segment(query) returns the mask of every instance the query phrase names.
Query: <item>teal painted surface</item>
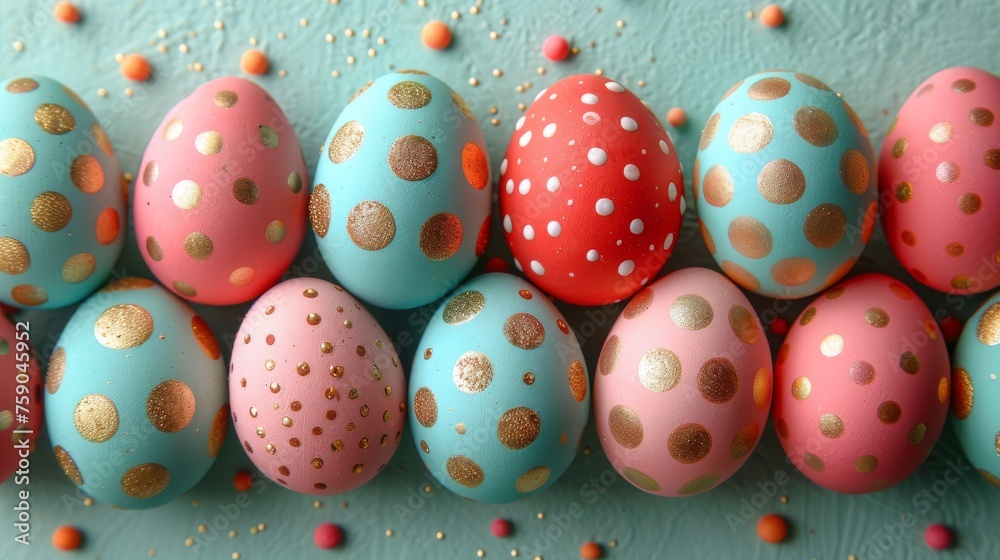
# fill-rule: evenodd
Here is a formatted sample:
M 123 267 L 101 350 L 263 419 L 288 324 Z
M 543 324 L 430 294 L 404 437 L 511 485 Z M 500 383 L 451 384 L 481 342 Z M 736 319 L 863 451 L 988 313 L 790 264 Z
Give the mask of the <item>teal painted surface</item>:
M 637 92 L 661 116 L 674 104 L 686 108 L 690 123 L 672 133 L 682 161 L 690 171 L 702 125 L 727 87 L 758 69 L 789 68 L 815 75 L 843 94 L 866 123 L 877 150 L 896 110 L 917 84 L 938 69 L 961 64 L 997 71 L 1000 40 L 995 32 L 995 3 L 987 1 L 786 2 L 787 25 L 768 31 L 744 15 L 762 2 L 604 2 L 600 12 L 587 2 L 488 1 L 472 16 L 467 2 L 428 0 L 429 6 L 344 0 L 338 5 L 320 2 L 103 2 L 80 0 L 86 18 L 81 25 L 67 28 L 48 17 L 50 2 L 4 2 L 0 8 L 0 67 L 5 78 L 34 72 L 53 76 L 80 93 L 111 136 L 124 168 L 136 174 L 142 150 L 166 110 L 205 80 L 238 72 L 238 58 L 254 36 L 270 56 L 272 73 L 258 80 L 276 99 L 293 122 L 311 167 L 335 118 L 356 88 L 394 68 L 422 67 L 462 93 L 483 125 L 495 170 L 520 111 L 542 87 L 568 74 L 600 70 Z M 715 491 L 676 501 L 646 495 L 613 474 L 590 426 L 584 436 L 585 449 L 558 483 L 531 500 L 501 507 L 470 503 L 436 486 L 424 469 L 407 432 L 397 456 L 372 484 L 343 496 L 314 500 L 265 483 L 238 498 L 229 481 L 234 470 L 251 465 L 232 436 L 206 479 L 178 501 L 153 511 L 123 512 L 98 504 L 86 509 L 72 484 L 58 471 L 47 441 L 41 441 L 32 463 L 32 547 L 13 545 L 12 509 L 17 488 L 9 482 L 0 486 L 0 558 L 62 558 L 47 543 L 52 530 L 62 523 L 78 524 L 87 534 L 87 545 L 75 558 L 145 558 L 152 548 L 158 558 L 229 558 L 238 550 L 242 559 L 323 557 L 311 543 L 312 528 L 321 521 L 336 521 L 348 532 L 345 547 L 329 557 L 374 558 L 476 558 L 476 549 L 485 549 L 487 558 L 518 557 L 573 558 L 584 540 L 617 541 L 607 558 L 847 558 L 989 558 L 996 555 L 1000 493 L 971 471 L 950 426 L 924 466 L 908 481 L 875 495 L 841 496 L 812 485 L 786 462 L 770 424 L 757 450 L 742 470 Z M 852 274 L 880 270 L 900 278 L 923 296 L 932 310 L 967 318 L 984 298 L 949 298 L 922 288 L 895 263 L 879 228 Z M 584 341 L 584 353 L 592 370 L 606 333 L 622 306 L 582 309 L 558 305 Z M 433 307 L 402 311 L 372 310 L 400 347 L 402 362 L 409 365 Z M 689 211 L 677 249 L 663 272 L 689 266 L 714 266 Z M 47 357 L 72 311 L 25 313 L 41 356 Z M 779 547 L 761 543 L 753 530 L 757 516 L 772 511 L 788 516 L 794 529 L 789 542 Z M 114 53 L 143 51 L 155 67 L 155 81 L 130 85 L 119 76 Z M 228 350 L 247 305 L 224 308 L 198 307 Z M 433 17 L 448 21 L 456 34 L 451 50 L 433 53 L 419 45 L 419 26 Z M 922 543 L 923 527 L 939 520 L 959 528 L 957 549 L 935 556 Z M 547 63 L 539 52 L 543 38 L 561 32 L 581 48 L 581 54 L 562 64 Z M 751 301 L 766 323 L 777 314 L 792 320 L 807 302 L 781 303 L 752 295 Z M 310 235 L 292 272 L 330 278 Z M 148 274 L 131 238 L 117 270 L 129 274 Z M 489 521 L 509 516 L 517 529 L 502 541 L 489 535 Z M 488 255 L 509 258 L 495 215 Z M 491 105 L 498 108 L 499 127 L 489 125 Z M 533 85 L 520 94 L 514 88 L 527 80 Z M 18 39 L 25 45 L 21 53 L 9 48 Z M 264 532 L 249 533 L 259 522 L 267 524 Z M 200 73 L 187 69 L 196 62 L 204 66 Z

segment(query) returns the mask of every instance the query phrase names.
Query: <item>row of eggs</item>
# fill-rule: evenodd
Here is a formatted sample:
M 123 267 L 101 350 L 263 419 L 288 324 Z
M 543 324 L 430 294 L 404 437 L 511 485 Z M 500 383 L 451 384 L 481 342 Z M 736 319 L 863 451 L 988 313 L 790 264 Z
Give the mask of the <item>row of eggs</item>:
M 0 361 L 5 369 L 25 371 L 24 376 L 4 376 L 3 394 L 29 395 L 24 404 L 44 402 L 46 424 L 60 468 L 88 495 L 121 508 L 149 508 L 174 500 L 202 479 L 221 449 L 231 422 L 244 451 L 262 473 L 287 488 L 307 494 L 340 494 L 365 484 L 384 468 L 399 445 L 407 415 L 414 442 L 431 474 L 456 494 L 481 502 L 504 503 L 526 498 L 557 481 L 576 455 L 591 409 L 603 449 L 614 468 L 637 488 L 661 496 L 686 496 L 708 491 L 731 477 L 753 452 L 773 410 L 775 430 L 791 462 L 818 485 L 843 493 L 877 492 L 905 479 L 920 466 L 941 434 L 949 404 L 958 435 L 972 462 L 988 480 L 1000 486 L 998 399 L 994 370 L 1000 338 L 1000 293 L 994 294 L 970 320 L 959 338 L 952 373 L 943 337 L 929 310 L 911 289 L 889 276 L 868 273 L 837 284 L 815 299 L 794 322 L 774 361 L 760 322 L 743 292 L 726 277 L 705 268 L 687 268 L 656 280 L 631 299 L 607 335 L 592 380 L 576 335 L 549 299 L 525 280 L 503 273 L 480 274 L 445 297 L 421 338 L 408 381 L 390 338 L 368 311 L 342 287 L 315 278 L 293 278 L 270 289 L 249 309 L 238 332 L 227 373 L 219 344 L 207 325 L 187 304 L 151 280 L 124 277 L 109 284 L 78 307 L 58 341 L 43 384 L 18 327 L 0 319 Z M 0 432 L 15 443 L 42 423 L 37 409 L 29 422 L 15 408 L 0 410 Z M 8 444 L 0 457 L 0 481 L 15 471 L 23 454 Z

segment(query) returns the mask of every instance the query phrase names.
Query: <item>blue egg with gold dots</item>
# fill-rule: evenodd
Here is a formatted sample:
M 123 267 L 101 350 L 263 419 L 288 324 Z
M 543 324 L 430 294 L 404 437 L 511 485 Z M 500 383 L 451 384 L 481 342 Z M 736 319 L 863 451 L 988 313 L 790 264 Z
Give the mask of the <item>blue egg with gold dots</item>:
M 836 282 L 850 270 L 872 234 L 877 219 L 876 182 L 872 147 L 861 119 L 841 96 L 820 80 L 806 74 L 788 71 L 765 71 L 740 81 L 728 91 L 705 124 L 694 166 L 693 188 L 698 212 L 698 224 L 707 247 L 725 274 L 745 289 L 770 297 L 793 299 L 815 294 Z

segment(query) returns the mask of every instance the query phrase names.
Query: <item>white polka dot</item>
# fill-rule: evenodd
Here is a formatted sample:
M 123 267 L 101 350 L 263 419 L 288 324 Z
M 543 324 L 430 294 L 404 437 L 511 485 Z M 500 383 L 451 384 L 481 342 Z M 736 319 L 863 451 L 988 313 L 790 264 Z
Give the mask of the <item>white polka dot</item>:
M 656 250 L 655 249 L 655 245 L 651 244 L 649 246 L 649 250 L 652 251 Z
M 674 235 L 673 233 L 669 233 L 666 238 L 664 242 L 663 248 L 666 250 L 670 249 L 673 244 L 674 239 Z
M 507 193 L 508 194 L 512 194 L 514 190 L 514 183 L 513 179 L 508 179 L 508 180 L 505 185 L 505 189 Z
M 620 120 L 621 127 L 627 131 L 635 131 L 638 129 L 638 125 L 636 121 L 629 117 L 622 117 Z
M 547 180 L 546 187 L 549 192 L 555 192 L 560 188 L 560 182 L 557 176 L 552 176 Z
M 597 165 L 602 165 L 606 163 L 608 159 L 607 153 L 603 149 L 594 147 L 596 148 L 591 148 L 588 152 L 588 159 L 592 164 Z
M 506 173 L 507 168 L 508 164 L 508 160 L 505 158 L 501 161 L 500 172 L 502 174 Z
M 597 112 L 588 111 L 581 116 L 585 124 L 592 125 L 598 124 L 601 120 L 600 116 Z
M 678 193 L 675 183 L 671 182 L 668 187 L 668 196 L 670 201 L 673 202 L 676 198 Z
M 521 129 L 525 123 L 526 119 L 526 115 L 523 115 L 516 121 L 515 128 L 516 131 Z
M 535 237 L 535 232 L 533 227 L 529 224 L 524 226 L 523 231 L 523 235 L 526 240 L 533 240 Z
M 683 194 L 680 198 L 680 211 L 682 215 L 686 212 L 686 202 L 684 197 Z
M 581 98 L 581 102 L 588 105 L 594 105 L 598 103 L 599 99 L 595 94 L 589 93 L 585 93 Z
M 545 274 L 545 270 L 541 263 L 536 260 L 532 260 L 530 263 L 531 270 L 537 275 L 541 276 Z
M 599 257 L 599 255 L 598 251 L 594 249 L 591 249 L 587 252 L 586 257 L 589 262 L 594 262 L 598 261 Z
M 632 181 L 636 181 L 639 179 L 640 175 L 639 169 L 633 164 L 629 164 L 624 167 L 624 175 L 628 180 Z
M 547 138 L 551 138 L 555 134 L 557 126 L 556 123 L 550 123 L 544 127 L 543 132 L 543 137 Z
M 664 154 L 669 155 L 670 153 L 669 147 L 667 143 L 663 140 L 659 140 L 659 146 L 661 150 Z
M 503 221 L 503 226 L 505 230 L 508 234 L 512 232 L 512 221 L 509 215 L 509 214 L 504 216 Z
M 518 192 L 522 195 L 526 194 L 530 191 L 531 184 L 529 179 L 523 179 L 518 186 Z
M 634 219 L 630 224 L 630 231 L 635 235 L 641 234 L 644 229 L 644 225 L 641 219 Z
M 623 242 L 620 239 L 616 241 L 616 246 L 621 246 Z
M 641 279 L 640 285 L 645 286 L 649 279 L 648 277 Z
M 523 268 L 517 258 L 514 258 L 513 261 L 515 266 L 518 270 L 523 272 Z
M 575 273 L 571 272 L 567 275 L 571 278 L 575 277 Z
M 634 271 L 635 265 L 632 260 L 625 260 L 619 265 L 618 269 L 618 273 L 622 276 L 627 276 Z
M 619 93 L 626 91 L 624 87 L 618 83 L 613 81 L 608 81 L 610 82 L 605 83 L 605 86 L 608 90 Z
M 522 135 L 519 140 L 519 145 L 524 148 L 530 141 L 533 133 L 529 130 Z
M 567 205 L 570 206 L 572 206 L 574 203 L 573 199 L 568 199 L 567 201 Z
M 557 94 L 554 93 L 549 96 L 550 101 L 551 100 L 553 100 L 557 98 Z
M 562 227 L 560 223 L 556 221 L 550 221 L 547 225 L 547 231 L 550 236 L 554 237 L 558 237 L 562 231 Z
M 595 208 L 598 214 L 602 216 L 607 216 L 613 213 L 615 207 L 613 201 L 607 198 L 600 198 L 596 203 Z
M 547 91 L 547 88 L 543 89 L 535 96 L 534 101 L 536 101 L 542 97 Z

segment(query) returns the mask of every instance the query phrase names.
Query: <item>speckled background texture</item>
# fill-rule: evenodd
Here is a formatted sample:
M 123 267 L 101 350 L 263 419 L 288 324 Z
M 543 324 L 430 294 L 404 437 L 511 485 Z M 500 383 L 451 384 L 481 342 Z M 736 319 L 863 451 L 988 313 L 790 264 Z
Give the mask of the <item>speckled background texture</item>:
M 631 88 L 662 117 L 672 105 L 686 108 L 690 122 L 672 133 L 682 162 L 690 170 L 702 126 L 720 96 L 738 79 L 767 68 L 787 68 L 815 75 L 843 94 L 866 123 L 877 151 L 899 105 L 924 78 L 943 68 L 962 64 L 1000 71 L 997 3 L 992 0 L 935 2 L 928 0 L 861 1 L 785 0 L 786 26 L 768 30 L 746 14 L 763 6 L 761 2 L 610 0 L 598 4 L 576 0 L 485 0 L 473 15 L 474 0 L 381 1 L 259 0 L 110 1 L 78 0 L 85 20 L 71 27 L 51 19 L 52 0 L 3 1 L 0 5 L 0 73 L 4 79 L 31 72 L 49 75 L 78 91 L 108 131 L 125 170 L 136 173 L 143 148 L 167 109 L 207 79 L 239 73 L 239 57 L 254 36 L 271 61 L 271 73 L 254 79 L 269 91 L 291 119 L 313 170 L 325 135 L 352 93 L 364 83 L 394 69 L 421 68 L 446 81 L 467 100 L 482 124 L 496 170 L 516 120 L 541 88 L 566 75 L 597 70 Z M 428 477 L 407 432 L 395 457 L 372 484 L 347 494 L 318 500 L 263 482 L 239 499 L 230 481 L 234 471 L 251 465 L 232 434 L 209 476 L 179 500 L 156 510 L 125 512 L 98 503 L 86 508 L 72 483 L 57 468 L 47 439 L 40 442 L 32 460 L 32 546 L 13 544 L 13 505 L 17 488 L 9 481 L 0 487 L 0 558 L 165 558 L 332 558 L 475 558 L 481 548 L 487 558 L 575 558 L 583 541 L 602 542 L 608 558 L 807 558 L 834 559 L 997 558 L 1000 492 L 979 477 L 964 458 L 950 425 L 927 461 L 913 477 L 891 489 L 865 496 L 838 495 L 810 483 L 786 461 L 770 422 L 760 444 L 743 469 L 711 493 L 683 499 L 658 498 L 635 489 L 612 471 L 590 426 L 574 464 L 551 489 L 528 501 L 502 506 L 477 505 L 447 492 Z M 852 273 L 881 270 L 917 289 L 931 309 L 967 318 L 984 297 L 947 299 L 920 286 L 896 263 L 879 228 Z M 622 306 L 583 308 L 558 305 L 581 338 L 592 370 L 605 336 Z M 372 310 L 397 345 L 407 366 L 433 307 L 403 311 Z M 73 310 L 23 312 L 43 365 Z M 697 265 L 715 268 L 689 211 L 675 252 L 665 271 Z M 209 322 L 228 352 L 247 305 L 227 307 L 194 306 Z M 131 84 L 119 75 L 115 53 L 143 52 L 155 67 L 153 81 Z M 788 516 L 793 533 L 783 545 L 764 544 L 755 533 L 756 518 L 771 511 Z M 456 36 L 450 49 L 436 53 L 420 45 L 419 29 L 429 19 L 447 20 Z M 48 542 L 53 528 L 63 524 L 77 525 L 86 533 L 85 547 L 71 556 L 56 552 Z M 950 552 L 934 553 L 923 544 L 923 529 L 935 521 L 957 528 L 957 544 Z M 547 62 L 539 52 L 543 39 L 554 32 L 566 35 L 581 52 L 562 63 Z M 347 542 L 337 551 L 321 552 L 312 543 L 313 528 L 322 521 L 334 521 L 344 528 Z M 330 277 L 309 234 L 290 274 Z M 791 321 L 807 302 L 778 302 L 755 296 L 750 300 L 766 323 L 778 315 Z M 119 274 L 149 275 L 131 235 L 117 270 Z M 476 273 L 492 255 L 510 259 L 495 214 L 493 239 Z M 512 519 L 516 531 L 506 540 L 491 537 L 488 523 L 497 516 Z M 768 333 L 774 350 L 780 339 Z

